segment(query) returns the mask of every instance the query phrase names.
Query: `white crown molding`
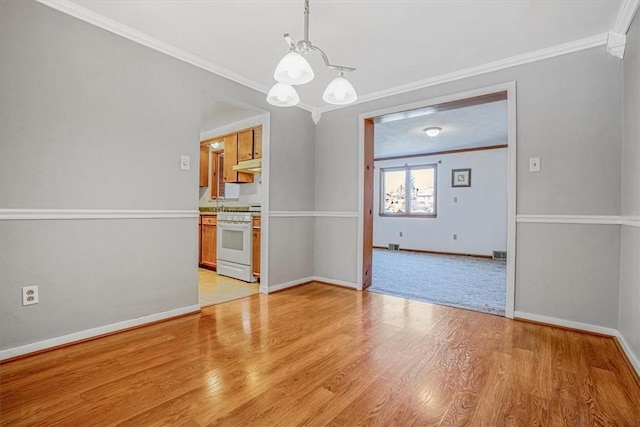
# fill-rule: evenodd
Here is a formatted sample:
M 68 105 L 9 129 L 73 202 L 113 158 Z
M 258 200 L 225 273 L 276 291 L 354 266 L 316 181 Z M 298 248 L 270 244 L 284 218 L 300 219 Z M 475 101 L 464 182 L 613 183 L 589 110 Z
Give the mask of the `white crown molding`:
M 604 215 L 558 215 L 518 214 L 516 217 L 516 223 L 540 223 L 563 224 L 584 224 L 607 225 L 615 225 L 640 226 L 640 216 L 626 216 Z
M 124 219 L 154 219 L 177 218 L 198 218 L 199 212 L 195 210 L 124 210 L 102 209 L 0 209 L 0 220 L 86 220 L 99 219 L 103 220 Z
M 618 34 L 625 35 L 628 31 L 635 14 L 638 9 L 640 4 L 640 0 L 623 0 L 619 8 L 617 16 L 612 27 L 610 31 Z
M 610 38 L 607 32 L 582 39 L 559 45 L 452 72 L 363 95 L 354 103 L 345 106 L 329 105 L 318 107 L 302 102 L 295 106 L 312 113 L 313 122 L 318 124 L 323 113 L 387 97 L 499 70 L 559 56 L 607 44 Z M 270 88 L 202 58 L 143 33 L 81 6 L 69 0 L 35 0 L 42 4 L 101 28 L 200 68 L 267 95 Z M 611 33 L 625 34 L 638 7 L 640 0 L 623 0 Z M 620 47 L 611 45 L 610 53 L 619 55 Z M 615 35 L 610 40 L 620 40 Z
M 192 313 L 196 313 L 200 312 L 200 305 L 193 305 L 185 307 L 150 315 L 112 324 L 102 326 L 74 333 L 21 346 L 0 351 L 0 360 L 3 360 L 36 352 L 59 346 L 89 339 L 135 327 Z
M 267 95 L 270 88 L 202 58 L 127 26 L 68 0 L 35 0 L 42 4 L 108 31 L 192 65 L 220 76 Z M 302 102 L 295 106 L 310 112 L 314 112 L 314 107 Z
M 607 42 L 607 52 L 611 55 L 616 57 L 620 59 L 623 59 L 626 46 L 626 35 L 612 32 L 609 32 Z
M 324 106 L 317 109 L 319 114 L 391 96 L 438 85 L 483 74 L 525 64 L 568 54 L 607 44 L 607 32 L 567 43 L 515 56 L 469 68 L 440 75 L 371 93 L 362 96 L 354 103 L 344 106 Z

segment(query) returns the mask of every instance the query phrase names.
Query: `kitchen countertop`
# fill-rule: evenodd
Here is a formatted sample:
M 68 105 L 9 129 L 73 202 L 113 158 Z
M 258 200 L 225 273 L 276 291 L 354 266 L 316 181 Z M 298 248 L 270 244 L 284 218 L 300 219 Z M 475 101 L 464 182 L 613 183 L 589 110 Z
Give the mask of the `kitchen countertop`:
M 202 212 L 201 210 L 200 215 L 203 216 L 218 216 L 216 215 L 220 212 Z M 240 212 L 243 213 L 250 213 L 252 217 L 261 216 L 261 212 Z M 223 212 L 226 213 L 228 213 L 228 211 Z

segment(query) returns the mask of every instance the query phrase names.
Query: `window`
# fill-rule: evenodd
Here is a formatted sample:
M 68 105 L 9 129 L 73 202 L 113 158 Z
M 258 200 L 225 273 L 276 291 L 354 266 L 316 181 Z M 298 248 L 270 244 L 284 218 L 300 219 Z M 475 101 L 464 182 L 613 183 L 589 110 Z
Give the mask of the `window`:
M 393 216 L 421 216 L 436 217 L 436 177 L 437 165 L 427 165 L 398 167 L 381 169 L 381 190 L 380 215 Z M 406 194 L 409 188 L 409 195 Z

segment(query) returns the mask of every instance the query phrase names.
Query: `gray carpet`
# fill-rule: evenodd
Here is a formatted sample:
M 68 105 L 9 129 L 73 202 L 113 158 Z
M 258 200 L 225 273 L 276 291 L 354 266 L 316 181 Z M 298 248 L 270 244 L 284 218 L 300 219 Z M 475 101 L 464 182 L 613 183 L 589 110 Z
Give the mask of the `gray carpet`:
M 419 253 L 404 251 L 391 251 L 383 249 L 373 249 L 372 285 L 368 291 L 416 300 L 501 315 L 505 314 L 506 284 L 506 262 L 473 257 Z

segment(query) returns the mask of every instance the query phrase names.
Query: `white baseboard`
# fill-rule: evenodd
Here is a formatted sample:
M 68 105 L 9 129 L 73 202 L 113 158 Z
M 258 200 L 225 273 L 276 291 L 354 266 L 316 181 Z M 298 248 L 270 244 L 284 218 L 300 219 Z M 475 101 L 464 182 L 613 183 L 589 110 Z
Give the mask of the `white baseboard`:
M 620 345 L 627 357 L 630 362 L 635 369 L 639 377 L 640 375 L 640 362 L 635 354 L 633 353 L 631 348 L 627 342 L 622 334 L 617 330 L 615 337 L 617 338 Z
M 520 319 L 529 320 L 569 328 L 611 336 L 613 338 L 617 339 L 626 356 L 636 371 L 636 372 L 640 377 L 640 363 L 637 357 L 633 352 L 622 334 L 616 329 L 599 326 L 561 319 L 539 315 L 519 311 L 515 311 L 514 315 L 515 319 Z
M 3 360 L 43 350 L 88 339 L 134 327 L 143 325 L 166 319 L 200 311 L 200 305 L 193 305 L 164 312 L 154 314 L 133 319 L 86 330 L 58 337 L 0 351 L 0 360 Z
M 300 279 L 299 279 L 275 285 L 269 286 L 265 293 L 269 293 L 274 292 L 293 287 L 306 283 L 314 281 L 316 279 L 312 276 Z
M 615 329 L 567 320 L 518 311 L 514 311 L 514 318 L 534 321 L 569 328 L 606 335 L 613 337 L 617 336 L 619 332 Z
M 300 279 L 299 279 L 284 283 L 271 286 L 267 289 L 261 285 L 260 290 L 261 293 L 266 293 L 278 291 L 292 287 L 315 281 L 327 283 L 328 284 L 340 286 L 352 289 L 357 289 L 356 283 L 343 281 L 316 276 L 312 276 Z
M 325 283 L 339 286 L 357 290 L 357 284 L 353 282 L 350 282 L 333 279 L 326 278 L 317 276 L 314 276 L 313 279 L 314 281 L 323 282 Z

